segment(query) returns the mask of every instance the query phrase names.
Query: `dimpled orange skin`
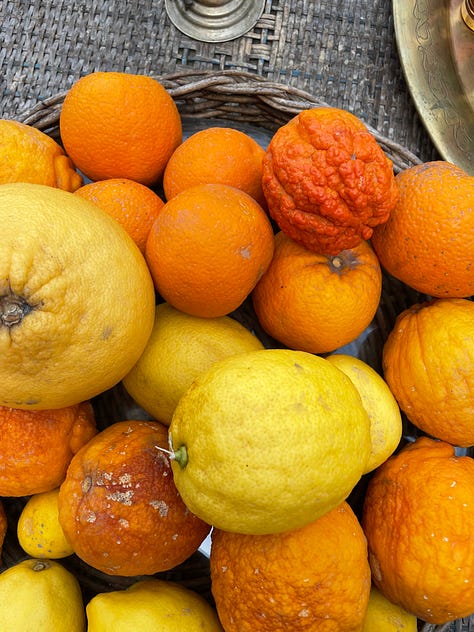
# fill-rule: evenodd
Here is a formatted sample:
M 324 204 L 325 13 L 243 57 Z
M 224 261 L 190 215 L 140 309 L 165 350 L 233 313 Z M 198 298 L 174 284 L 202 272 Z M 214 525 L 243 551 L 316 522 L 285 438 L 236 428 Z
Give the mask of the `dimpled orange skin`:
M 388 221 L 374 230 L 372 244 L 383 266 L 390 274 L 418 291 L 434 297 L 468 297 L 474 294 L 474 267 L 473 263 L 474 241 L 474 178 L 455 165 L 445 161 L 433 161 L 406 169 L 395 176 L 401 196 Z
M 429 435 L 456 445 L 467 447 L 474 444 L 474 302 L 466 299 L 446 298 L 415 304 L 400 314 L 384 345 L 382 364 L 385 378 L 400 407 L 413 424 Z
M 213 530 L 210 562 L 212 591 L 220 620 L 226 632 L 274 632 L 284 630 L 331 632 L 361 632 L 370 590 L 370 571 L 367 559 L 367 543 L 361 527 L 349 504 L 344 503 L 303 528 L 274 535 L 252 536 Z
M 369 483 L 364 505 L 362 523 L 368 542 L 370 564 L 374 583 L 389 600 L 430 624 L 440 624 L 470 615 L 474 610 L 474 460 L 469 457 L 456 457 L 452 445 L 425 437 L 421 437 L 380 466 Z
M 336 255 L 342 250 L 352 248 L 371 237 L 374 227 L 387 221 L 399 197 L 391 162 L 361 120 L 349 112 L 336 108 L 322 107 L 305 110 L 277 130 L 270 143 L 263 164 L 262 183 L 270 214 L 280 228 L 296 241 L 312 251 L 324 254 Z
M 168 446 L 167 427 L 157 422 L 132 420 L 114 423 L 95 436 L 72 460 L 58 496 L 59 521 L 76 554 L 89 565 L 107 574 L 127 576 L 148 575 L 171 569 L 184 561 L 196 551 L 210 530 L 208 525 L 189 512 L 175 487 L 168 456 L 160 447 L 166 450 Z
M 367 242 L 362 242 L 355 248 L 342 251 L 336 256 L 316 254 L 298 244 L 281 231 L 275 236 L 275 251 L 271 264 L 251 294 L 258 321 L 267 333 L 290 348 L 315 353 L 323 353 L 332 351 L 352 341 L 365 330 L 372 320 L 379 304 L 382 286 L 382 274 L 377 257 Z
M 59 486 L 65 478 L 68 465 L 73 457 L 97 432 L 94 410 L 89 401 L 73 406 L 51 410 L 31 411 L 0 406 L 0 434 L 2 438 L 0 450 L 0 495 L 16 497 L 26 496 L 51 490 Z

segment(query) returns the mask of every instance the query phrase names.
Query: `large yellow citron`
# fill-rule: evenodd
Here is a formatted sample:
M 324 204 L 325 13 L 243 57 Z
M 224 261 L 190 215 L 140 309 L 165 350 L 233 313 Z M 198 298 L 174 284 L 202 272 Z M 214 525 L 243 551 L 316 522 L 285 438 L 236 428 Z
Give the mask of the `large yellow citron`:
M 155 295 L 152 280 L 144 259 L 134 242 L 118 223 L 91 203 L 69 192 L 38 184 L 13 183 L 0 186 L 0 405 L 26 409 L 43 409 L 65 407 L 91 398 L 118 383 L 139 358 L 150 336 L 154 319 Z

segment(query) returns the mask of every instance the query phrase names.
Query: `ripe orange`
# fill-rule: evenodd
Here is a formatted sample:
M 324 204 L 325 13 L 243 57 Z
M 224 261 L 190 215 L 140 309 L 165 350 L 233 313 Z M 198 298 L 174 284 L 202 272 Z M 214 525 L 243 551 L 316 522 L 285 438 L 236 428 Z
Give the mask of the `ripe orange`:
M 66 156 L 61 146 L 45 133 L 31 126 L 12 120 L 0 119 L 0 184 L 15 182 L 27 182 L 47 185 L 69 191 L 73 191 L 82 185 L 83 180 L 81 176 L 76 170 L 70 158 Z
M 389 600 L 431 624 L 439 624 L 470 615 L 474 610 L 474 515 L 472 508 L 474 493 L 474 460 L 469 457 L 456 457 L 452 445 L 425 437 L 421 437 L 382 464 L 369 482 L 364 505 L 362 523 L 368 542 L 370 564 L 374 583 Z
M 71 87 L 66 96 L 60 114 L 60 133 L 65 149 L 80 170 L 92 180 L 100 180 L 110 178 L 126 178 L 148 185 L 154 184 L 161 178 L 167 162 L 176 147 L 182 142 L 181 118 L 173 99 L 162 85 L 152 77 L 119 72 L 93 72 L 81 78 Z
M 75 453 L 97 433 L 94 411 L 89 401 L 80 404 L 64 408 L 40 411 L 32 411 L 0 407 L 0 433 L 2 437 L 0 452 L 0 495 L 16 497 L 26 496 L 51 490 L 59 486 L 65 478 L 67 468 Z
M 203 184 L 186 189 L 167 202 L 160 212 L 151 229 L 146 246 L 146 259 L 157 289 L 163 298 L 175 308 L 191 315 L 205 317 L 217 317 L 226 315 L 238 308 L 252 290 L 269 265 L 273 254 L 274 244 L 272 227 L 267 215 L 256 201 L 246 193 L 228 185 L 218 184 Z
M 270 142 L 263 165 L 263 188 L 270 214 L 280 228 L 296 241 L 311 250 L 322 254 L 337 255 L 340 251 L 357 246 L 361 241 L 370 239 L 375 226 L 386 222 L 398 198 L 392 163 L 362 121 L 348 111 L 329 107 L 320 107 L 302 111 L 286 124 L 279 128 Z
M 199 184 L 213 184 L 218 183 L 233 186 L 244 191 L 253 197 L 262 206 L 266 205 L 265 199 L 262 188 L 262 162 L 266 151 L 254 139 L 244 132 L 231 128 L 212 127 L 197 132 L 184 141 L 174 152 L 168 162 L 164 173 L 163 184 L 165 195 L 168 200 L 186 188 Z
M 474 250 L 474 178 L 455 165 L 444 161 L 433 161 L 406 169 L 396 176 L 400 198 L 387 223 L 375 229 L 372 242 L 383 267 L 393 276 L 420 292 L 436 297 L 468 297 L 474 294 L 474 273 L 472 265 L 472 254 Z
M 84 185 L 75 191 L 75 194 L 91 201 L 121 224 L 136 243 L 144 255 L 147 238 L 152 225 L 164 203 L 158 195 L 148 187 L 137 182 L 123 178 L 110 178 L 112 179 L 98 181 Z
M 124 576 L 147 575 L 171 569 L 184 561 L 196 551 L 210 530 L 209 526 L 191 513 L 184 504 L 174 484 L 169 458 L 165 452 L 168 446 L 167 427 L 157 422 L 132 420 L 114 423 L 96 435 L 72 460 L 65 479 L 60 488 L 58 502 L 60 523 L 76 554 L 89 565 L 107 574 Z
M 368 243 L 363 241 L 355 248 L 342 251 L 336 256 L 317 254 L 301 246 L 281 231 L 275 237 L 275 251 L 271 264 L 252 292 L 253 305 L 260 324 L 267 333 L 290 348 L 317 354 L 332 351 L 352 341 L 365 330 L 375 315 L 381 295 L 382 275 L 378 259 Z
M 456 445 L 468 447 L 474 444 L 473 404 L 474 390 L 474 302 L 466 299 L 445 298 L 415 304 L 400 314 L 384 345 L 382 363 L 385 378 L 400 407 L 413 424 L 432 436 Z
M 367 557 L 367 544 L 362 528 L 349 505 L 343 502 L 340 506 L 302 528 L 274 535 L 252 536 L 213 529 L 210 562 L 212 591 L 219 617 L 226 632 L 274 632 L 278 630 L 357 632 L 362 630 L 370 589 L 370 573 Z

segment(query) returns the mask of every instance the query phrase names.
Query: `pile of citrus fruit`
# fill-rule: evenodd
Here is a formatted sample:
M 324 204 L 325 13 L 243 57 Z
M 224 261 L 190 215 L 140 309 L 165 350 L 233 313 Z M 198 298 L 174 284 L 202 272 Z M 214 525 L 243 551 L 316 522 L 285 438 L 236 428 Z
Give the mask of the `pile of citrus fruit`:
M 0 427 L 0 498 L 22 498 L 22 511 L 15 524 L 0 502 L 0 545 L 10 527 L 25 555 L 0 572 L 0 629 L 5 632 L 39 629 L 57 632 L 158 629 L 164 631 L 278 632 L 282 630 L 353 632 L 415 631 L 419 622 L 442 624 L 474 613 L 474 462 L 468 451 L 474 444 L 474 201 L 474 178 L 446 161 L 431 162 L 394 174 L 392 163 L 362 122 L 350 112 L 328 107 L 305 110 L 275 131 L 268 147 L 261 147 L 249 134 L 231 127 L 210 127 L 183 139 L 181 114 L 169 93 L 155 78 L 99 71 L 81 78 L 67 92 L 59 118 L 60 143 L 34 128 L 16 121 L 0 120 Z M 420 300 L 397 311 L 375 367 L 342 348 L 368 335 L 381 305 L 384 279 L 391 278 L 420 294 Z M 159 575 L 188 561 L 209 535 L 211 599 Z M 76 555 L 90 571 L 132 580 L 128 588 L 99 591 L 86 601 L 79 580 L 60 560 Z M 97 401 L 118 388 L 135 404 L 123 419 L 97 419 Z

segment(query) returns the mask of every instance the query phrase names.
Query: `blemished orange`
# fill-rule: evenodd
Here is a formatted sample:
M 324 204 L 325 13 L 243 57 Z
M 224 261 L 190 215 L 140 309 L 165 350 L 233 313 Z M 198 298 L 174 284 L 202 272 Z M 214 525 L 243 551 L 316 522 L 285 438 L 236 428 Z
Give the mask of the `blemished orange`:
M 262 207 L 248 194 L 234 187 L 221 184 L 202 184 L 186 189 L 167 202 L 161 210 L 150 231 L 146 248 L 145 256 L 157 290 L 164 300 L 183 312 L 199 317 L 218 317 L 226 315 L 238 308 L 253 289 L 270 264 L 274 248 L 273 230 L 269 219 Z
M 236 129 L 225 127 L 212 127 L 197 132 L 188 137 L 173 153 L 166 166 L 163 179 L 163 186 L 166 198 L 170 199 L 183 190 L 198 184 L 218 183 L 233 186 L 244 191 L 257 200 L 263 206 L 267 205 L 262 188 L 262 164 L 265 151 L 261 145 L 249 135 Z
M 94 411 L 90 401 L 68 407 L 52 410 L 32 411 L 0 407 L 0 430 L 2 438 L 0 453 L 0 496 L 15 497 L 27 496 L 52 490 L 60 485 L 64 480 L 68 466 L 75 453 L 97 433 Z
M 89 183 L 76 190 L 75 194 L 91 201 L 121 224 L 144 254 L 147 238 L 152 225 L 164 204 L 163 200 L 150 188 L 135 181 L 123 178 L 112 178 Z
M 100 432 L 74 456 L 68 469 L 66 478 L 60 488 L 58 500 L 59 521 L 76 554 L 89 565 L 107 574 L 126 576 L 149 575 L 173 568 L 184 561 L 196 551 L 209 532 L 211 528 L 187 509 L 175 487 L 167 451 L 168 445 L 167 427 L 157 422 L 132 420 L 116 422 Z
M 126 178 L 148 185 L 156 184 L 161 178 L 168 159 L 182 140 L 182 127 L 180 114 L 173 99 L 160 82 L 149 76 L 120 72 L 103 72 L 99 71 L 85 75 L 75 82 L 67 93 L 61 109 L 59 122 L 62 142 L 68 154 L 79 169 L 93 181 L 111 178 Z
M 381 465 L 369 482 L 364 503 L 362 525 L 368 541 L 369 558 L 373 581 L 379 590 L 391 601 L 430 624 L 440 624 L 470 615 L 474 610 L 474 514 L 471 509 L 474 496 L 474 461 L 471 457 L 455 455 L 454 447 L 447 443 L 422 436 Z
M 466 447 L 474 445 L 473 403 L 474 391 L 474 302 L 467 299 L 440 298 L 413 305 L 399 315 L 383 347 L 382 366 L 385 378 L 400 407 L 412 423 L 429 435 L 455 445 Z
M 340 506 L 302 528 L 274 535 L 256 536 L 213 530 L 210 560 L 212 592 L 219 617 L 226 632 L 272 632 L 283 630 L 334 632 L 361 632 L 370 591 L 370 572 L 367 556 L 367 542 L 361 527 L 350 506 L 344 501 Z
M 468 297 L 474 294 L 474 274 L 472 266 L 472 254 L 474 250 L 474 179 L 460 168 L 446 161 L 433 161 L 405 169 L 396 176 L 400 197 L 387 223 L 375 229 L 372 239 L 372 244 L 384 268 L 393 276 L 418 291 L 434 297 Z
M 361 334 L 371 322 L 378 308 L 382 287 L 382 275 L 379 262 L 368 242 L 363 241 L 357 247 L 342 251 L 336 256 L 315 253 L 300 245 L 280 230 L 275 237 L 275 251 L 271 264 L 252 292 L 253 305 L 260 324 L 269 335 L 290 348 L 317 354 L 332 351 L 351 342 Z
M 0 184 L 16 182 L 25 182 L 42 184 L 73 192 L 83 184 L 82 176 L 76 171 L 75 166 L 59 144 L 52 138 L 43 132 L 29 125 L 24 124 L 19 121 L 0 119 Z
M 331 107 L 318 107 L 304 110 L 276 131 L 268 147 L 263 164 L 262 184 L 270 215 L 282 230 L 302 245 L 315 252 L 336 256 L 340 251 L 352 248 L 371 237 L 374 227 L 387 221 L 398 197 L 392 162 L 361 120 L 347 110 Z

